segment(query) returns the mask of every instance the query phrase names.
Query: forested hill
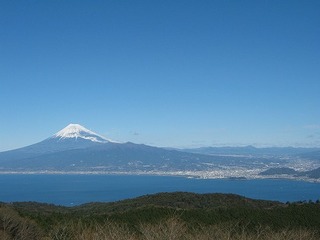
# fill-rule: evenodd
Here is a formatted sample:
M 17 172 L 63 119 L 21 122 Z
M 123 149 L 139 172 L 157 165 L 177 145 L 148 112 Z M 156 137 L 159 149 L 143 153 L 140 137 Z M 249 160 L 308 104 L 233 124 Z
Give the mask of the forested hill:
M 299 234 L 307 239 L 320 239 L 320 203 L 316 202 L 283 203 L 271 201 L 255 200 L 232 194 L 199 194 L 183 192 L 176 192 L 172 193 L 161 193 L 110 203 L 90 203 L 74 207 L 65 207 L 42 203 L 30 202 L 4 203 L 0 204 L 0 239 L 94 239 L 94 235 L 100 239 L 207 239 L 209 235 L 215 239 L 268 239 L 272 236 L 277 236 L 277 239 L 295 239 Z M 169 233 L 175 236 L 167 236 Z M 19 238 L 18 235 L 24 236 Z

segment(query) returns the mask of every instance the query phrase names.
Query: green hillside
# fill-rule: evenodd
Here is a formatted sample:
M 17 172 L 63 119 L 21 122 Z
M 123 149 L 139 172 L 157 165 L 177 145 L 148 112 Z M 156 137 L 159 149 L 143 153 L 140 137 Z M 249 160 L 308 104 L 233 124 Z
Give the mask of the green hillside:
M 1 204 L 0 211 L 0 239 L 110 239 L 320 239 L 320 204 L 311 202 L 286 204 L 270 201 L 254 200 L 231 194 L 199 194 L 180 192 L 173 193 L 161 193 L 153 195 L 148 195 L 132 199 L 109 203 L 91 203 L 73 207 L 66 207 L 30 202 L 25 202 L 6 204 Z M 304 238 L 297 238 L 298 235 Z

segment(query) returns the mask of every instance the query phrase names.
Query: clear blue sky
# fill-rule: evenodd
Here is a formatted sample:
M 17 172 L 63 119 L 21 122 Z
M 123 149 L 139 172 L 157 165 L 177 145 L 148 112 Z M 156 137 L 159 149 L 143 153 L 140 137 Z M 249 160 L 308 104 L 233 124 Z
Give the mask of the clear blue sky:
M 78 123 L 109 138 L 120 141 L 129 141 L 157 146 L 182 147 L 227 145 L 320 146 L 320 1 L 270 0 L 266 1 L 196 0 L 168 0 L 122 1 L 114 0 L 88 1 L 37 0 L 16 1 L 2 0 L 0 4 L 0 151 L 25 146 L 45 139 L 70 123 Z

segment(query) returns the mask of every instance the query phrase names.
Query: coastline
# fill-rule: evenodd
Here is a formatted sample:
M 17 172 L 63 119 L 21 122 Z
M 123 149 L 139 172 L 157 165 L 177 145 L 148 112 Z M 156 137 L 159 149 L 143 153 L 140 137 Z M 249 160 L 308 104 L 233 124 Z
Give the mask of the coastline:
M 224 174 L 219 171 L 219 173 L 207 171 L 194 171 L 196 172 L 188 171 L 174 171 L 170 172 L 154 171 L 130 171 L 132 172 L 124 171 L 56 171 L 41 170 L 37 171 L 0 171 L 0 175 L 104 175 L 143 176 L 153 176 L 176 177 L 180 177 L 196 179 L 211 179 L 230 180 L 234 181 L 257 180 L 261 179 L 272 180 L 285 180 L 300 181 L 312 183 L 320 183 L 320 179 L 309 178 L 303 177 L 298 177 L 287 175 L 262 175 L 254 174 L 251 170 L 251 174 L 247 175 L 235 175 Z

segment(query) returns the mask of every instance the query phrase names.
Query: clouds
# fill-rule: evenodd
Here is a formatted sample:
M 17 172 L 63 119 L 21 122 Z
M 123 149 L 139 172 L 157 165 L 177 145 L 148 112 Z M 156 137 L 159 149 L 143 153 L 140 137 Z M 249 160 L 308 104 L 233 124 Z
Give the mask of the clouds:
M 320 124 L 311 124 L 309 125 L 305 125 L 304 127 L 305 129 L 314 130 L 320 130 Z
M 303 126 L 303 129 L 306 135 L 305 139 L 306 139 L 307 144 L 312 147 L 319 147 L 320 143 L 320 124 L 311 124 Z
M 302 128 L 306 129 L 304 130 L 307 131 L 309 135 L 308 134 L 307 138 L 312 139 L 319 138 L 320 140 L 320 125 L 316 124 L 311 124 L 313 125 L 307 125 Z

